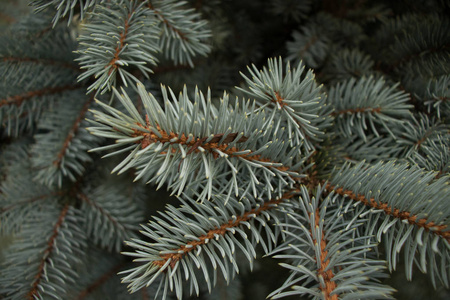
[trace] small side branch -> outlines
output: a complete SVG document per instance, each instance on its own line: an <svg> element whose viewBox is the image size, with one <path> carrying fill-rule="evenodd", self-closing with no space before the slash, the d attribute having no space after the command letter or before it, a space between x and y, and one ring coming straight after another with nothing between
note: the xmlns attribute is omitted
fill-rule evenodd
<svg viewBox="0 0 450 300"><path fill-rule="evenodd" d="M61 67L69 69L76 71L80 71L79 67L63 61L59 61L50 59L37 58L23 57L18 57L11 56L7 57L3 57L2 60L3 62L24 63L30 63L46 65L51 65L59 67Z"/></svg>
<svg viewBox="0 0 450 300"><path fill-rule="evenodd" d="M66 138L61 149L58 154L56 159L52 162L55 166L60 167L63 157L64 157L71 142L75 136L79 129L80 125L94 98L93 94L85 103L82 108L77 118L74 122L71 128L68 133Z"/></svg>
<svg viewBox="0 0 450 300"><path fill-rule="evenodd" d="M13 105L20 106L24 101L29 100L35 97L40 97L40 96L56 94L71 90L75 90L81 87L77 85L65 85L67 86L55 87L49 87L37 90L29 91L25 93L8 97L4 99L0 99L0 107L8 105Z"/></svg>
<svg viewBox="0 0 450 300"><path fill-rule="evenodd" d="M123 231L125 231L126 230L122 224L113 216L107 211L103 209L103 208L93 201L88 198L84 193L78 192L76 196L77 196L77 198L84 202L93 207L97 210L109 220L116 227Z"/></svg>
<svg viewBox="0 0 450 300"><path fill-rule="evenodd" d="M239 157L249 161L277 164L269 159L263 158L262 155L254 155L250 152L242 154L236 154L242 152L242 150L235 147L229 147L228 143L234 141L237 137L239 133L231 133L223 140L224 134L217 134L210 138L201 138L191 139L183 134L179 135L173 132L167 133L158 126L157 131L158 129L159 136L151 131L148 116L146 114L147 126L142 126L142 124L136 124L151 132L146 132L134 129L133 137L144 136L139 142L143 150L144 149L154 142L186 145L189 149L186 153L186 156L194 152L200 152L200 147L206 151L210 152L216 159L220 155L214 150L218 150L223 153L229 156ZM276 165L267 167L275 168L281 171L286 171L290 168L283 166L274 166ZM237 142L240 143L247 141L249 137L241 136ZM222 143L218 144L222 139Z"/></svg>
<svg viewBox="0 0 450 300"><path fill-rule="evenodd" d="M327 241L325 238L325 234L323 230L321 234L320 245L321 252L320 254L320 258L317 258L321 263L320 267L317 272L318 277L322 278L324 282L320 282L320 289L324 295L324 299L329 300L338 300L338 294L329 295L336 289L337 285L335 281L333 281L334 274L332 269L327 269L330 263L330 258L327 259L328 252L326 249L327 245ZM315 227L320 227L319 222L321 218L319 208L317 208L315 212ZM318 244L320 242L316 240L312 236L314 244ZM311 228L312 232L316 228Z"/></svg>
<svg viewBox="0 0 450 300"><path fill-rule="evenodd" d="M425 218L418 219L418 216L406 211L400 211L399 209L390 207L387 203L380 203L376 202L374 198L367 199L364 195L356 194L349 190L345 190L341 187L337 188L329 183L324 188L329 192L335 191L334 192L342 196L346 196L352 200L361 202L365 205L378 210L383 210L385 214L406 221L410 224L425 228L424 229L444 238L450 244L450 231L446 230L448 225L439 225Z"/></svg>
<svg viewBox="0 0 450 300"><path fill-rule="evenodd" d="M43 257L39 265L37 273L35 276L34 281L32 287L30 291L27 295L27 299L31 300L39 298L39 286L44 276L45 271L45 267L49 262L49 257L52 253L54 249L55 245L55 241L59 235L60 229L63 223L69 209L69 204L66 204L63 208L55 225L54 224L53 232L50 238L47 243L47 246L44 252Z"/></svg>
<svg viewBox="0 0 450 300"><path fill-rule="evenodd" d="M161 260L154 261L152 264L161 268L170 260L170 264L173 269L176 263L180 260L187 254L192 251L196 249L197 246L204 245L210 240L214 239L218 236L223 236L227 233L229 228L237 227L243 223L248 221L254 216L259 216L263 211L267 211L277 206L276 205L281 203L295 196L294 191L291 191L284 194L281 198L277 199L273 199L265 203L261 206L253 209L234 219L232 219L225 223L220 226L208 231L205 235L200 236L197 240L190 241L185 245L181 245L177 250L176 248L176 253L171 253L165 254L161 256Z"/></svg>
<svg viewBox="0 0 450 300"><path fill-rule="evenodd" d="M111 66L112 68L109 69L108 74L109 76L113 71L113 70L118 68L118 66L116 63L120 58L119 56L123 49L125 45L125 39L127 38L129 27L129 19L131 18L132 14L133 13L130 13L125 20L124 24L124 28L122 32L120 33L119 38L118 44L115 50L114 56L112 60L104 67L107 68Z"/></svg>
<svg viewBox="0 0 450 300"><path fill-rule="evenodd" d="M123 261L106 272L91 284L82 291L80 293L76 299L81 300L85 298L103 284L107 281L112 277L116 275L124 265Z"/></svg>

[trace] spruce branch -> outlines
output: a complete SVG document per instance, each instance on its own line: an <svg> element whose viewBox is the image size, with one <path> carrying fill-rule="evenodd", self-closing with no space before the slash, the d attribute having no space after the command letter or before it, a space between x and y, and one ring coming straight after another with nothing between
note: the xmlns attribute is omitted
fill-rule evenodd
<svg viewBox="0 0 450 300"><path fill-rule="evenodd" d="M57 185L61 187L63 183L63 179L67 178L72 181L76 181L76 177L82 174L85 169L84 165L92 160L86 151L100 144L100 139L89 134L85 128L88 123L84 118L93 102L93 96L89 97L85 96L84 92L80 91L66 94L64 101L58 99L53 105L53 109L44 113L43 118L36 127L43 133L36 134L36 142L32 148L32 163L35 170L37 170L35 179L40 182L49 186Z"/></svg>
<svg viewBox="0 0 450 300"><path fill-rule="evenodd" d="M365 216L368 214L373 216L369 219L369 226L374 232L368 233L376 235L378 242L384 234L387 259L390 271L396 268L398 254L404 247L406 269L408 278L411 278L413 262L417 259L417 264L423 272L429 271L433 284L436 285L436 279L440 280L445 286L449 285L446 265L450 260L448 249L450 242L449 225L448 221L450 213L447 203L448 197L448 176L436 178L436 172L427 172L414 166L391 162L380 162L370 167L361 162L353 167L348 164L335 174L326 186L327 190L332 191L352 200L366 205L369 209L364 212L361 209L357 215ZM371 222L378 222L378 214L382 214L382 224L371 226ZM419 258L415 258L417 250ZM397 182L393 186L391 182Z"/></svg>
<svg viewBox="0 0 450 300"><path fill-rule="evenodd" d="M61 207L56 206L50 201L43 203L42 210L35 211L20 233L18 242L13 244L7 254L6 265L1 269L0 286L9 299L19 299L52 298L59 299L66 293L69 286L75 282L77 275L74 269L81 262L79 258L85 245L85 236L79 227L80 217L79 212L68 204Z"/></svg>
<svg viewBox="0 0 450 300"><path fill-rule="evenodd" d="M22 94L15 95L9 96L0 100L0 107L5 106L13 105L17 106L21 106L23 102L31 99L35 97L39 97L47 95L51 95L61 93L67 91L78 89L81 87L75 85L65 85L67 86L51 87L41 89L29 91Z"/></svg>
<svg viewBox="0 0 450 300"><path fill-rule="evenodd" d="M448 137L444 136L435 141L431 141L421 148L421 152L416 152L409 158L410 164L415 164L424 169L428 171L434 171L438 172L435 177L437 179L446 174L449 174L450 168L450 139Z"/></svg>
<svg viewBox="0 0 450 300"><path fill-rule="evenodd" d="M386 277L382 272L385 267L383 261L375 260L370 258L370 249L376 245L369 242L371 237L360 237L356 236L356 230L362 223L352 223L343 219L340 207L343 201L337 199L337 195L330 194L325 197L323 196L324 188L319 185L315 192L309 191L303 184L300 188L301 194L299 201L299 208L293 212L288 212L288 223L278 224L284 227L287 238L273 253L275 258L289 259L289 263L280 263L280 265L290 270L291 274L282 286L269 295L274 299L292 295L307 295L315 299L325 299L329 300L348 299L391 298L392 288L379 284L376 279Z"/></svg>
<svg viewBox="0 0 450 300"><path fill-rule="evenodd" d="M60 61L51 59L39 58L26 57L6 56L1 56L2 61L5 63L17 64L28 63L34 64L47 65L65 68L70 69L75 71L79 71L79 68L74 65L64 61Z"/></svg>
<svg viewBox="0 0 450 300"><path fill-rule="evenodd" d="M439 119L444 118L448 120L450 116L450 75L442 75L437 78L433 78L429 80L426 91L424 96L418 96L424 103L428 108L428 112L435 111L436 115Z"/></svg>
<svg viewBox="0 0 450 300"><path fill-rule="evenodd" d="M328 94L328 104L335 108L332 114L335 118L336 127L335 130L344 137L349 137L356 134L366 141L368 132L372 133L376 136L380 135L377 129L381 126L394 138L396 137L391 128L399 125L404 118L408 119L411 115L409 110L412 106L406 102L409 98L408 94L400 91L396 91L396 85L392 86L386 86L383 79L376 80L372 77L366 78L363 77L358 80L352 78L331 88Z"/></svg>
<svg viewBox="0 0 450 300"><path fill-rule="evenodd" d="M368 77L374 73L374 61L369 55L357 49L344 48L343 50L330 54L330 58L326 62L322 71L318 76L318 77L332 85L342 82L351 78Z"/></svg>
<svg viewBox="0 0 450 300"><path fill-rule="evenodd" d="M301 61L296 68L291 69L289 62L285 64L285 70L283 71L283 63L281 58L277 59L269 59L267 65L262 70L258 70L256 66L248 67L251 79L241 73L241 75L249 86L247 89L239 88L242 91L256 99L258 104L258 109L267 109L271 114L270 119L278 119L278 122L286 122L290 140L298 145L305 143L305 147L309 152L314 148L313 142L322 141L325 129L331 125L330 110L327 106L326 101L326 96L322 91L322 87L317 85L314 79L314 75L311 70L303 74L305 67ZM293 136L291 132L295 133Z"/></svg>
<svg viewBox="0 0 450 300"><path fill-rule="evenodd" d="M323 34L320 27L318 28L314 22L311 22L301 28L300 31L294 31L292 35L294 40L287 43L288 54L287 58L296 63L298 63L303 60L307 66L312 68L320 66L324 61L327 54L328 54L330 41L327 35Z"/></svg>
<svg viewBox="0 0 450 300"><path fill-rule="evenodd" d="M250 115L255 109L255 103L236 101L234 107L229 106L229 96L225 93L217 109L212 103L209 91L206 97L196 90L194 102L190 102L186 89L176 98L170 89L171 103L166 88L161 87L165 106L163 110L153 95L146 92L142 84L138 84L137 88L146 112L146 122L139 114L128 95L122 89L122 95L114 89L115 94L127 111L127 115L105 104L99 103L107 113L94 110L95 126L88 129L95 135L116 139L116 144L93 149L97 151L119 148L108 155L131 151L127 158L115 168L113 172L120 170L119 174L133 167L137 169L136 181L141 178L147 182L156 182L160 186L165 183L175 193L179 195L184 191L187 182L191 182L190 190L196 191L199 184L207 181L205 198L209 199L212 194L212 188L224 175L232 177L229 188L238 195L237 175L251 177L250 183L255 197L263 192L270 195L273 189L269 183L274 176L287 185L294 183L293 177L301 177L300 173L304 160L298 156L298 147L292 147L284 141L285 130L277 124L268 124L264 110Z"/></svg>
<svg viewBox="0 0 450 300"><path fill-rule="evenodd" d="M70 24L75 15L80 15L80 19L83 20L84 16L88 10L96 4L100 2L100 0L33 0L29 5L34 6L35 12L39 13L44 10L52 8L56 11L52 21L55 27L59 20L64 18L68 15L68 24ZM77 7L79 9L79 13L75 11Z"/></svg>
<svg viewBox="0 0 450 300"><path fill-rule="evenodd" d="M95 172L89 176L84 184L74 191L74 197L80 202L81 210L85 216L84 229L88 236L92 241L96 245L111 252L120 252L123 247L123 241L130 239L135 237L140 223L144 222L143 203L142 195L144 192L142 186L132 186L128 183L111 176L105 169L100 172ZM98 178L105 179L99 182Z"/></svg>
<svg viewBox="0 0 450 300"><path fill-rule="evenodd" d="M155 44L157 34L153 25L154 20L149 14L149 10L137 1L127 1L123 4L113 2L111 5L101 4L96 5L95 10L84 27L85 32L78 38L80 47L78 51L80 57L76 59L86 71L78 77L79 81L92 77L96 80L88 87L88 93L97 90L103 94L116 85L118 75L124 85L138 81L128 68L135 67L146 77L153 71L147 65L156 65L156 59L154 55L158 50Z"/></svg>
<svg viewBox="0 0 450 300"><path fill-rule="evenodd" d="M2 179L0 186L0 221L1 223L0 232L5 235L12 234L17 234L21 229L23 225L23 219L29 219L33 214L40 207L42 202L53 201L63 195L59 191L55 191L33 181L34 174L31 165L29 149L24 147L27 143L14 143L15 149L14 153L11 153L12 149L2 149L9 159L6 163L5 170L8 176Z"/></svg>
<svg viewBox="0 0 450 300"><path fill-rule="evenodd" d="M408 158L416 154L422 154L422 148L434 143L439 143L441 139L446 137L450 131L450 126L441 122L438 118L432 117L431 118L424 114L420 114L416 117L412 117L412 121L405 122L401 127L395 129L395 134L399 137L396 142L403 148L402 156Z"/></svg>
<svg viewBox="0 0 450 300"><path fill-rule="evenodd" d="M211 46L208 42L211 35L211 31L208 27L208 21L202 20L200 14L195 12L193 8L190 9L183 7L186 6L186 1L168 0L142 0L152 12L153 11L159 21L156 25L159 29L159 40L158 38L159 51L167 58L171 60L176 64L187 64L191 67L194 67L193 58L197 55L207 56L211 50Z"/></svg>
<svg viewBox="0 0 450 300"><path fill-rule="evenodd" d="M194 199L187 197L180 199L183 205L178 208L167 206L162 218L154 217L155 221L148 224L141 233L148 237L155 242L151 243L138 239L134 239L126 243L137 251L123 253L135 257L135 261L145 263L124 272L123 282L129 283L129 290L134 292L145 286L148 286L158 278L162 276L159 288L175 290L177 297L181 297L182 288L181 283L182 278L189 280L190 289L199 294L199 285L194 266L203 271L202 280L206 282L209 292L216 283L218 266L227 283L239 270L236 260L236 250L242 251L249 262L251 267L256 254L254 247L261 242L266 250L270 251L275 243L280 232L277 227L269 228L269 219L279 224L281 215L277 215L277 211L291 210L290 200L296 192L286 192L282 198L269 200L265 202L259 199L255 199L249 195L244 196L239 200L232 197L225 203L223 198L219 195L211 201L199 203ZM267 238L263 238L262 226L266 230ZM212 264L213 269L209 268Z"/></svg>

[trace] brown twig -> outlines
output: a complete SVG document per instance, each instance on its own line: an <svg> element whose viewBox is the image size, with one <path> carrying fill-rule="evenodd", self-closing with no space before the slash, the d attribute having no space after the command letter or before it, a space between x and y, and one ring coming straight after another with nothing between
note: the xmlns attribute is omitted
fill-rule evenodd
<svg viewBox="0 0 450 300"><path fill-rule="evenodd" d="M75 136L79 129L81 122L84 118L85 115L88 110L88 109L94 98L95 94L93 94L85 103L82 108L77 118L74 122L68 133L66 138L61 149L57 155L57 158L53 161L53 165L54 165L58 168L59 168L71 142Z"/></svg>
<svg viewBox="0 0 450 300"><path fill-rule="evenodd" d="M44 272L45 266L49 263L48 259L54 249L56 239L60 233L60 229L64 221L68 211L70 207L67 203L63 208L55 225L54 224L53 232L50 238L47 243L47 246L44 252L43 257L39 265L37 273L34 278L34 281L30 291L27 295L27 299L33 300L34 299L39 298L39 286L44 276Z"/></svg>
<svg viewBox="0 0 450 300"><path fill-rule="evenodd" d="M264 203L262 206L253 209L234 219L229 220L228 222L223 224L219 227L210 230L204 235L198 237L198 240L194 240L186 243L186 245L182 245L178 248L176 253L170 253L161 255L161 260L154 261L153 265L160 267L160 268L166 264L169 259L171 259L170 266L173 268L177 262L190 252L196 249L197 246L203 245L207 243L207 241L214 239L217 236L223 236L227 233L229 228L237 227L243 222L247 221L254 215L258 215L265 211L269 210L286 200L292 198L297 190L293 190L282 195L282 197L278 199L273 199Z"/></svg>
<svg viewBox="0 0 450 300"><path fill-rule="evenodd" d="M78 85L65 85L67 86L53 87L48 87L38 90L29 91L22 94L11 96L8 97L4 99L0 99L0 107L8 105L13 105L20 106L23 102L32 98L46 95L55 94L70 90L74 90L80 88L80 86Z"/></svg>
<svg viewBox="0 0 450 300"><path fill-rule="evenodd" d="M320 289L323 295L325 300L338 300L338 294L329 295L335 290L337 286L336 282L332 280L334 276L333 270L331 268L327 270L328 266L330 262L330 258L327 259L328 250L326 250L327 242L325 238L325 234L323 230L320 239L320 243L316 240L313 238L314 244L320 244L321 251L319 259L321 263L320 267L317 271L318 276L322 277L325 283L325 287L320 283ZM319 222L321 218L320 215L320 211L318 207L315 212L315 222L314 227L319 227ZM315 228L311 228L311 231L315 231Z"/></svg>
<svg viewBox="0 0 450 300"><path fill-rule="evenodd" d="M325 187L328 192L334 191L336 193L342 196L346 196L350 199L361 202L365 205L373 208L379 210L383 210L385 214L393 217L398 219L407 221L409 224L424 228L424 229L442 237L450 243L450 231L446 230L448 225L439 225L425 218L418 219L418 216L406 211L401 211L397 208L393 208L386 203L378 203L373 197L369 199L365 198L365 196L360 194L357 195L350 190L346 190L341 187L337 188L329 183Z"/></svg>

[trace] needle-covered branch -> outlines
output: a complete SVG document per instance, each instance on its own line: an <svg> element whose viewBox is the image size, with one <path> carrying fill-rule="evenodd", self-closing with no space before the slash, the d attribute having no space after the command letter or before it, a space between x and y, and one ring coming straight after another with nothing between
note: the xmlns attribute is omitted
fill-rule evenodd
<svg viewBox="0 0 450 300"><path fill-rule="evenodd" d="M448 176L443 176L436 179L436 172L430 172L408 164L391 162L385 163L380 162L372 166L360 163L352 168L349 163L336 173L325 188L342 196L350 202L364 204L366 210L360 210L358 214L369 218L368 228L373 229L368 233L375 235L379 241L384 237L387 259L390 270L395 269L398 261L398 254L403 249L407 274L408 278L411 278L413 262L416 262L419 268L424 272L430 273L434 285L439 279L445 286L449 286L450 273L447 267L450 261L450 254L448 250L450 246L450 208L448 204L449 186Z"/></svg>
<svg viewBox="0 0 450 300"><path fill-rule="evenodd" d="M146 182L154 182L161 186L166 183L171 191L179 195L185 190L186 184L190 182L189 190L197 191L200 183L206 182L206 193L205 197L209 199L212 195L212 189L216 182L227 180L230 184L230 189L238 196L237 176L250 179L253 196L259 195L263 192L270 195L274 190L270 183L273 178L277 178L283 186L295 183L293 177L299 177L304 160L299 156L300 152L299 147L291 147L289 142L285 142L286 132L278 123L269 122L264 110L255 113L255 102L245 102L236 100L234 106L229 105L229 96L225 93L217 108L212 104L209 91L206 97L196 90L193 103L189 98L186 88L177 98L172 91L162 87L163 101L165 105L164 110L153 96L146 92L142 84L138 84L138 90L146 112L145 122L126 93L120 94L115 89L115 94L126 110L127 114L99 102L106 112L93 111L95 120L89 130L96 135L116 139L115 144L108 145L95 150L106 150L119 148L107 156L129 151L128 157L113 170L121 173L133 167L137 170L136 180L143 178Z"/></svg>
<svg viewBox="0 0 450 300"><path fill-rule="evenodd" d="M177 297L181 297L183 280L188 280L192 290L199 294L199 284L207 284L209 292L216 283L218 276L223 276L228 283L233 278L235 273L239 273L239 263L236 259L237 252L242 252L249 262L251 267L256 254L255 250L256 244L261 243L266 251L271 251L276 243L281 232L279 227L270 227L273 223L277 224L282 222L279 218L292 208L290 200L296 192L292 191L284 194L281 198L265 201L246 195L239 200L232 197L225 203L224 197L218 195L211 200L200 203L194 199L187 197L180 199L183 205L178 208L167 206L165 212L161 213L162 217L156 217L140 232L153 242L148 242L142 239L134 239L126 243L137 250L126 254L135 257L135 261L143 264L122 273L127 274L122 281L128 283L130 291L134 292L149 285L157 279L162 278L158 287L166 293L168 289L175 292ZM197 278L196 268L202 270L201 278Z"/></svg>

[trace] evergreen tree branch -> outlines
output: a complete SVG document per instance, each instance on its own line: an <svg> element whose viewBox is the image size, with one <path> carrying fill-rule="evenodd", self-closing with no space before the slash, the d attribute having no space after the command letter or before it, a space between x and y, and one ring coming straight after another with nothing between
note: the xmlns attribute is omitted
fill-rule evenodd
<svg viewBox="0 0 450 300"><path fill-rule="evenodd" d="M440 120L433 117L429 118L426 114L421 114L418 116L413 118L411 122L407 122L400 127L395 129L395 134L399 137L397 142L403 149L402 155L407 158L414 156L415 153L422 154L422 148L434 144L438 143L447 136L450 131L450 126L446 124L441 123Z"/></svg>
<svg viewBox="0 0 450 300"><path fill-rule="evenodd" d="M55 14L52 21L55 27L58 21L64 18L68 15L68 24L70 24L75 14L78 14L74 11L79 8L79 14L82 21L84 16L88 10L96 4L100 2L100 0L34 0L29 4L35 7L35 11L38 12L51 8L56 10Z"/></svg>
<svg viewBox="0 0 450 300"><path fill-rule="evenodd" d="M298 157L298 145L293 147L283 141L286 130L279 128L280 124L267 124L264 110L251 115L248 114L255 110L255 103L247 102L236 102L234 107L229 106L229 98L225 93L217 109L212 103L209 91L206 98L196 90L194 102L190 102L185 87L178 100L170 89L169 91L174 103L170 102L167 90L161 87L166 109L162 109L154 97L146 92L142 84L138 84L138 90L147 114L145 122L127 94L120 95L115 89L115 94L128 112L127 115L105 104L99 103L107 112L93 111L96 120L90 130L95 135L116 139L116 144L98 148L93 150L102 150L122 148L107 155L131 151L127 158L112 171L120 170L119 174L132 167L138 170L136 180L143 178L146 182L156 181L160 186L167 181L171 190L179 195L184 189L187 182L191 182L191 190L197 190L195 186L207 181L205 197L210 199L213 183L223 180L227 174L232 177L230 190L238 194L237 176L248 176L255 197L263 192L270 195L273 189L269 183L272 177L277 177L287 185L294 183L293 177L302 177L299 173L303 165L303 158ZM209 143L218 139L217 143ZM150 168L151 163L157 164ZM263 182L267 183L264 187Z"/></svg>
<svg viewBox="0 0 450 300"><path fill-rule="evenodd" d="M86 71L78 77L79 81L92 77L97 80L88 87L88 93L98 89L102 94L109 90L116 85L118 74L124 86L138 81L129 69L133 67L138 69L146 78L152 71L147 65L155 65L156 59L153 54L158 51L155 41L157 35L147 8L135 1L127 1L123 5L117 3L97 5L95 10L85 28L86 32L79 37L80 45L78 52L81 56L76 59ZM108 31L108 35L103 34Z"/></svg>
<svg viewBox="0 0 450 300"><path fill-rule="evenodd" d="M312 151L314 148L312 141L317 142L322 140L326 128L330 126L332 120L329 116L331 107L326 104L326 97L322 91L321 86L318 86L314 79L315 77L311 70L303 74L305 67L301 61L296 68L291 69L290 64L286 63L285 70L283 73L283 63L281 58L277 59L269 59L267 65L262 70L258 70L256 66L248 67L251 77L251 79L241 73L241 75L249 86L248 89L237 88L255 98L259 105L258 109L266 109L272 113L271 119L276 116L283 121L287 123L290 142L299 145L304 143L307 151ZM293 136L291 132L295 133Z"/></svg>
<svg viewBox="0 0 450 300"><path fill-rule="evenodd" d="M448 198L448 175L435 179L437 172L427 172L415 166L410 166L406 164L386 163L380 162L372 166L361 163L352 168L348 163L340 171L335 173L327 187L331 191L332 189L343 196L365 205L371 209L361 209L355 214L354 221L359 216L369 216L367 234L374 234L380 242L382 234L385 242L387 260L391 270L396 268L398 253L403 249L405 260L406 273L408 278L412 278L412 266L415 261L422 271L430 274L433 284L436 285L436 280L441 281L445 286L449 285L448 279L450 278L445 266L450 259L448 250L450 245L449 222L450 210L447 202ZM393 186L391 182L397 182Z"/></svg>
<svg viewBox="0 0 450 300"><path fill-rule="evenodd" d="M392 137L396 137L392 129L399 126L403 119L412 116L409 110L412 106L406 102L410 99L407 94L396 90L396 85L391 87L386 86L383 79L376 80L372 77L357 80L352 78L331 88L328 94L328 103L333 106L336 125L335 130L344 137L351 137L354 133L366 141L368 132L372 133L376 136L380 135L376 127L382 126Z"/></svg>
<svg viewBox="0 0 450 300"><path fill-rule="evenodd" d="M40 296L39 287L44 276L44 270L45 266L49 263L48 258L54 250L55 245L55 241L59 234L61 229L62 223L63 223L69 209L69 204L66 204L62 209L58 218L53 228L52 234L48 240L46 248L43 253L42 259L39 265L38 270L35 275L31 289L28 293L27 296L28 299L34 299Z"/></svg>
<svg viewBox="0 0 450 300"><path fill-rule="evenodd" d="M52 95L62 93L62 92L80 89L80 85L64 85L66 86L48 87L44 88L30 91L20 94L6 97L7 98L0 99L0 107L10 105L20 106L25 101L31 100L35 97L41 97L47 95Z"/></svg>
<svg viewBox="0 0 450 300"><path fill-rule="evenodd" d="M83 290L79 293L76 299L80 300L84 299L95 290L100 286L104 284L109 279L114 276L124 267L125 263L124 262L120 262L108 270L104 273L88 286Z"/></svg>
<svg viewBox="0 0 450 300"><path fill-rule="evenodd" d="M134 237L139 227L138 224L144 221L144 216L141 208L142 204L138 196L133 198L134 201L130 201L130 187L127 182L117 181L105 172L99 172L97 175L107 180L96 185L91 183L87 186L79 189L75 192L75 196L81 203L81 208L86 217L85 226L85 230L90 238L101 247L111 251L119 252L123 246L123 241ZM143 191L141 189L134 187L138 193ZM110 186L111 182L115 183Z"/></svg>
<svg viewBox="0 0 450 300"><path fill-rule="evenodd" d="M66 98L62 100L58 99L53 105L53 109L45 112L42 119L36 127L41 131L35 135L36 142L32 148L32 162L33 166L37 171L35 179L40 182L50 186L57 185L61 188L64 177L72 181L76 181L76 177L82 174L85 169L85 163L93 159L88 155L87 150L97 146L101 139L100 139L89 134L85 127L89 123L84 119L87 113L89 115L88 109L93 103L93 96L87 97L82 90L66 93Z"/></svg>
<svg viewBox="0 0 450 300"><path fill-rule="evenodd" d="M201 20L200 14L196 13L194 9L185 9L186 1L166 0L142 0L147 6L156 16L159 21L156 26L160 29L158 42L160 51L165 57L171 59L177 64L187 64L191 67L194 66L192 58L198 55L206 56L211 51L211 47L208 43L208 40L211 36L211 30L207 27L208 23L206 20Z"/></svg>
<svg viewBox="0 0 450 300"><path fill-rule="evenodd" d="M81 109L78 115L69 131L68 135L64 141L63 146L57 155L57 157L52 163L58 167L60 167L62 160L66 153L68 149L70 144L74 138L80 128L81 122L84 118L90 106L93 101L94 97L92 95L85 103Z"/></svg>
<svg viewBox="0 0 450 300"><path fill-rule="evenodd" d="M330 268L330 259L331 258L327 257L328 251L326 250L327 246L327 241L325 237L325 233L326 232L322 231L320 237L311 236L314 244L320 245L320 255L318 259L321 262L319 267L316 271L318 277L323 279L320 285L320 289L323 295L326 300L337 300L339 295L335 293L332 294L337 287L337 285L333 278L335 275L332 268ZM310 231L312 232L320 226L320 218L321 220L320 211L319 207L314 212L315 216L310 218L314 220L314 224L311 224L311 228Z"/></svg>
<svg viewBox="0 0 450 300"><path fill-rule="evenodd" d="M215 285L218 265L227 283L234 273L239 271L235 256L235 250L240 249L251 264L256 254L254 248L257 243L262 243L265 249L270 251L280 233L277 227L270 229L267 223L272 218L276 223L280 222L276 213L279 210L291 210L289 201L296 192L286 192L282 198L270 200L266 202L253 198L249 195L238 200L232 196L225 205L224 199L217 194L218 198L200 204L188 197L182 201L183 205L179 209L169 205L163 218L157 218L140 232L156 242L150 243L137 239L126 243L131 247L136 248L136 252L128 252L124 254L136 257L135 262L144 262L143 265L121 272L127 274L122 280L129 284L129 288L132 292L149 285L161 276L160 288L175 290L177 297L181 296L182 287L180 286L182 277L188 279L192 288L199 294L197 278L192 263L201 269L209 290L211 290L211 283ZM261 230L263 226L267 234L267 239L263 239ZM250 237L244 231L245 227L250 229ZM237 233L243 240L235 239ZM204 213L208 213L209 217L204 217ZM169 233L172 238L165 238ZM214 269L208 268L211 263ZM209 277L213 275L214 281Z"/></svg>
<svg viewBox="0 0 450 300"><path fill-rule="evenodd" d="M3 292L11 299L61 298L65 296L70 285L74 283L78 273L74 271L80 262L81 253L86 245L85 237L79 226L81 219L79 212L69 204L59 207L54 200L41 203L40 209L33 212L19 234L17 242L12 245L6 255L0 278L0 286Z"/></svg>
<svg viewBox="0 0 450 300"><path fill-rule="evenodd" d="M306 295L316 299L334 300L339 299L370 299L391 298L393 289L379 284L377 278L387 277L381 271L385 268L382 261L373 260L369 252L374 245L368 242L371 236L358 237L355 230L362 224L353 223L343 219L340 207L344 201L337 199L336 195L330 194L324 198L323 194L324 190L319 184L315 192L307 190L306 186L300 185L301 194L298 209L292 212L288 212L288 222L278 225L284 227L287 239L270 254L276 254L274 258L287 259L287 263L279 264L292 272L282 286L268 296L276 299L292 295Z"/></svg>
<svg viewBox="0 0 450 300"><path fill-rule="evenodd" d="M173 269L178 261L182 259L186 255L195 250L200 246L204 246L208 242L213 239L219 237L223 237L227 233L233 229L231 228L240 227L244 223L248 222L252 218L261 215L263 211L266 211L275 207L288 199L292 198L294 194L291 192L287 192L279 199L273 199L266 202L260 207L254 208L235 218L228 220L228 222L206 232L206 234L196 237L196 239L188 242L184 245L181 245L178 249L174 249L172 254L171 252L160 256L161 260L157 260L153 262L153 265L162 268L170 259L170 265Z"/></svg>
<svg viewBox="0 0 450 300"><path fill-rule="evenodd" d="M6 63L12 63L16 64L25 63L29 63L47 65L55 66L65 68L79 72L81 70L76 65L68 63L69 62L43 58L24 57L6 56L2 56L2 61Z"/></svg>
<svg viewBox="0 0 450 300"><path fill-rule="evenodd" d="M380 203L375 201L374 197L367 199L364 195L358 194L354 194L354 192L350 190L346 190L341 187L338 188L328 183L325 185L325 189L329 192L334 191L334 193L338 194L347 198L351 200L360 202L369 207L378 211L382 210L385 214L401 220L413 225L423 228L428 231L435 235L439 236L446 240L450 243L450 232L447 224L441 224L439 225L432 221L430 221L426 218L420 218L417 214L413 214L407 211L401 211L400 209L391 207L386 203Z"/></svg>

